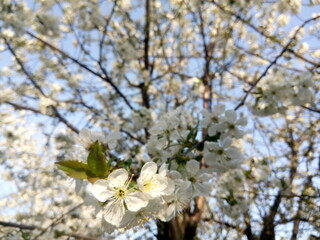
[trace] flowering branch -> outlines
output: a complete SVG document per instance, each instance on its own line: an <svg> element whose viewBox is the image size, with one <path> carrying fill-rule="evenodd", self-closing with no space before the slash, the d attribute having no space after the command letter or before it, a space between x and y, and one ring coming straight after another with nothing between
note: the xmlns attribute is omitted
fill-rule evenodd
<svg viewBox="0 0 320 240"><path fill-rule="evenodd" d="M275 58L265 69L263 72L251 86L244 96L241 101L235 108L235 110L239 109L242 105L243 106L248 96L261 80L262 78L266 76L269 70L273 65L277 63L278 59L282 57L285 52L287 51L299 32L303 27L312 21L317 20L320 16L318 16L307 20L301 25L299 27L295 32L288 42L283 48L282 50Z"/></svg>
<svg viewBox="0 0 320 240"><path fill-rule="evenodd" d="M42 231L46 230L38 226L34 225L19 224L10 222L0 221L0 225L5 227L9 227L16 228L23 230L28 230L32 231L33 230L38 230ZM62 232L58 232L63 236L66 236L73 237L80 240L102 240L102 238L97 238L93 237L83 236L78 234Z"/></svg>

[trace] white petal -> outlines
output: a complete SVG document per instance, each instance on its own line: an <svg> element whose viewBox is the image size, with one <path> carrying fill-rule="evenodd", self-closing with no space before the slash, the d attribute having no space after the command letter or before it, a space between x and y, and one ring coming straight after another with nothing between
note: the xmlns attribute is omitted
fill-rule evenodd
<svg viewBox="0 0 320 240"><path fill-rule="evenodd" d="M225 150L227 156L232 159L242 159L243 157L241 153L238 149L234 148L230 148Z"/></svg>
<svg viewBox="0 0 320 240"><path fill-rule="evenodd" d="M237 115L235 111L233 110L227 110L225 113L225 115L227 119L228 122L233 123L236 121Z"/></svg>
<svg viewBox="0 0 320 240"><path fill-rule="evenodd" d="M108 135L106 139L106 141L110 149L114 149L116 147L117 143L117 142L121 137L121 136L120 132L116 131L117 132L113 132Z"/></svg>
<svg viewBox="0 0 320 240"><path fill-rule="evenodd" d="M212 153L207 153L209 154L205 154L204 157L206 164L209 164L207 165L212 166L216 161L216 154Z"/></svg>
<svg viewBox="0 0 320 240"><path fill-rule="evenodd" d="M163 176L167 176L168 168L168 164L164 163L160 166L159 171L159 175Z"/></svg>
<svg viewBox="0 0 320 240"><path fill-rule="evenodd" d="M105 202L106 200L112 196L112 193L108 191L108 181L103 179L100 179L93 183L91 190L92 193L97 200L101 202Z"/></svg>
<svg viewBox="0 0 320 240"><path fill-rule="evenodd" d="M170 139L174 141L175 140L179 139L180 137L180 135L178 131L177 130L173 130L170 134Z"/></svg>
<svg viewBox="0 0 320 240"><path fill-rule="evenodd" d="M115 149L117 145L117 142L116 141L112 141L108 143L108 145L109 149Z"/></svg>
<svg viewBox="0 0 320 240"><path fill-rule="evenodd" d="M126 211L124 216L123 217L119 227L122 228L124 228L126 230L129 228L133 227L139 224L138 223L137 221L138 219L138 217L137 217L135 212L127 211Z"/></svg>
<svg viewBox="0 0 320 240"><path fill-rule="evenodd" d="M189 176L194 177L196 175L200 168L200 163L198 161L194 160L189 160L191 161L188 161L186 165L186 169L189 175Z"/></svg>
<svg viewBox="0 0 320 240"><path fill-rule="evenodd" d="M215 150L217 145L216 143L212 142L205 142L205 149L209 151Z"/></svg>
<svg viewBox="0 0 320 240"><path fill-rule="evenodd" d="M232 142L232 139L229 137L225 137L221 142L222 148L226 148L230 146Z"/></svg>
<svg viewBox="0 0 320 240"><path fill-rule="evenodd" d="M173 179L180 179L181 177L181 173L177 171L173 170L169 172L168 176Z"/></svg>
<svg viewBox="0 0 320 240"><path fill-rule="evenodd" d="M196 183L195 186L196 190L200 193L200 195L208 196L210 194L211 190L211 184L207 182L203 183Z"/></svg>
<svg viewBox="0 0 320 240"><path fill-rule="evenodd" d="M119 140L121 137L121 133L118 131L113 131L115 132L111 132L108 136L107 139L109 139L115 141Z"/></svg>
<svg viewBox="0 0 320 240"><path fill-rule="evenodd" d="M246 117L242 117L237 121L237 125L239 125L243 126L247 125L248 122Z"/></svg>
<svg viewBox="0 0 320 240"><path fill-rule="evenodd" d="M110 185L110 186L115 187L120 187L124 186L128 178L128 172L124 169L118 169L114 171L108 176L107 182L108 181Z"/></svg>
<svg viewBox="0 0 320 240"><path fill-rule="evenodd" d="M170 195L174 192L175 188L175 184L174 181L168 178L167 181L168 183L166 189L162 192L164 192L164 195Z"/></svg>
<svg viewBox="0 0 320 240"><path fill-rule="evenodd" d="M156 174L157 170L157 164L153 162L148 162L142 167L141 171L140 178L144 180L146 180L150 179Z"/></svg>
<svg viewBox="0 0 320 240"><path fill-rule="evenodd" d="M207 126L212 122L210 118L208 117L206 118L205 118L200 122L200 126L203 128L209 127Z"/></svg>
<svg viewBox="0 0 320 240"><path fill-rule="evenodd" d="M237 129L235 129L234 133L234 137L239 139L240 138L244 135L244 131Z"/></svg>
<svg viewBox="0 0 320 240"><path fill-rule="evenodd" d="M182 192L187 191L188 191L189 187L190 189L192 185L190 181L183 181L179 187L179 190L177 191L184 191Z"/></svg>
<svg viewBox="0 0 320 240"><path fill-rule="evenodd" d="M204 182L209 181L212 177L212 175L211 174L202 172L200 175L199 173L197 179L202 182Z"/></svg>
<svg viewBox="0 0 320 240"><path fill-rule="evenodd" d="M208 134L209 136L213 136L216 135L218 128L217 130L217 126L220 126L217 124L211 124L209 128L208 129Z"/></svg>
<svg viewBox="0 0 320 240"><path fill-rule="evenodd" d="M225 110L225 105L221 104L217 104L214 108L214 113L215 111L216 115L218 115L222 114Z"/></svg>
<svg viewBox="0 0 320 240"><path fill-rule="evenodd" d="M123 204L122 201L111 201L105 206L105 210L104 217L107 222L113 225L118 226L119 226L120 223L125 213L125 209Z"/></svg>
<svg viewBox="0 0 320 240"><path fill-rule="evenodd" d="M166 210L165 211L165 215L164 217L166 221L170 221L175 215L175 210L176 212L175 206L174 204L170 204Z"/></svg>
<svg viewBox="0 0 320 240"><path fill-rule="evenodd" d="M127 206L130 211L134 211L135 212L148 205L148 199L146 195L144 193L140 192L137 191L137 192L132 193L127 196L125 201Z"/></svg>

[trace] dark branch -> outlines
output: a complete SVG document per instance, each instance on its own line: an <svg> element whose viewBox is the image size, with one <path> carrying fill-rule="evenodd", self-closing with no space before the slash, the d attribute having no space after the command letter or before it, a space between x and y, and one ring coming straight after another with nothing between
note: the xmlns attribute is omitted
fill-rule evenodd
<svg viewBox="0 0 320 240"><path fill-rule="evenodd" d="M275 38L260 30L248 20L244 18L236 13L226 9L221 5L216 2L214 1L216 0L211 0L212 3L216 6L222 11L230 15L235 17L236 19L241 21L243 23L248 26L255 31L261 35L276 43L282 47L284 47L281 43L280 41L275 40ZM291 53L297 57L298 58L313 65L316 68L320 67L320 63L318 63L314 62L295 52L293 49L289 48L286 50ZM317 17L310 19L312 21L318 19L320 16L317 16Z"/></svg>
<svg viewBox="0 0 320 240"><path fill-rule="evenodd" d="M311 107L302 106L303 108L313 112L320 113L320 109L310 108Z"/></svg>
<svg viewBox="0 0 320 240"><path fill-rule="evenodd" d="M102 75L93 70L89 67L71 56L65 52L42 39L32 33L28 31L26 33L33 38L37 40L54 51L59 53L63 56L69 59L76 64L89 72L94 75L98 77L104 81L110 84L112 87L116 92L125 102L130 109L133 110L133 107L126 97L120 90L112 81L106 74Z"/></svg>
<svg viewBox="0 0 320 240"><path fill-rule="evenodd" d="M266 76L270 68L277 63L278 59L282 57L285 52L287 51L299 32L304 26L310 22L320 18L320 16L318 16L307 20L296 30L294 34L289 41L283 48L281 52L275 58L266 68L264 71L258 78L251 86L249 90L247 91L245 95L241 101L235 108L235 110L239 109L242 105L243 106L248 96L261 80Z"/></svg>
<svg viewBox="0 0 320 240"><path fill-rule="evenodd" d="M0 220L0 225L5 227L9 227L16 228L22 230L31 230L29 231L36 230L43 230L43 228L33 225L20 224L16 223L1 221ZM65 236L73 237L74 238L80 240L103 240L100 238L90 237L72 233L58 232L61 234Z"/></svg>
<svg viewBox="0 0 320 240"><path fill-rule="evenodd" d="M82 203L81 203L76 206L72 208L68 211L64 213L53 221L50 225L43 229L42 230L34 239L37 239L50 229L51 229L55 226L68 215L72 212L77 209L82 205L84 204Z"/></svg>

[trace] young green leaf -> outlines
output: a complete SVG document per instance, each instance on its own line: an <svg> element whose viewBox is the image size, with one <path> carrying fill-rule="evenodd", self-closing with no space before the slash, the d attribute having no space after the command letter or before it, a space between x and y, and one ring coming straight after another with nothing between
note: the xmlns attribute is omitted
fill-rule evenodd
<svg viewBox="0 0 320 240"><path fill-rule="evenodd" d="M86 171L88 170L88 165L82 162L74 160L69 160L67 161L63 161L57 162L55 163L59 169L65 172L66 172L67 175L74 178L84 179L88 178L87 177Z"/></svg>
<svg viewBox="0 0 320 240"><path fill-rule="evenodd" d="M99 177L104 177L108 169L108 166L104 155L102 151L102 148L98 141L97 140L91 148L88 156L87 161L90 172Z"/></svg>

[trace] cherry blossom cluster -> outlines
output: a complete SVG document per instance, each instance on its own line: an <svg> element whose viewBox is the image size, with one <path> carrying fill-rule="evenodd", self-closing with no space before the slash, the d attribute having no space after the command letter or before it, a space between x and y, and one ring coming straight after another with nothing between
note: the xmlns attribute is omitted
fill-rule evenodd
<svg viewBox="0 0 320 240"><path fill-rule="evenodd" d="M250 205L250 201L246 197L244 193L245 191L245 175L241 169L233 169L233 170L223 173L218 180L215 193L218 197L216 198L219 209L231 218L236 219L243 214L247 210L249 205Z"/></svg>
<svg viewBox="0 0 320 240"><path fill-rule="evenodd" d="M240 138L245 134L241 128L246 124L246 119L232 110L225 110L224 105L218 105L211 114L205 110L201 122L197 124L191 113L180 108L165 114L149 130L150 136L146 146L151 161L142 162L140 168L122 164L122 160L112 155L112 151L117 147L117 142L122 139L120 132L113 132L106 136L101 133L83 129L76 138L76 142L88 152L87 163L73 160L57 162L57 166L75 179L86 179L91 183L90 190L96 204L97 214L102 216L105 223L106 231L110 232L116 229L126 229L142 225L150 219L159 219L163 221L169 221L183 211L196 196L209 196L212 190L212 180L215 176L214 172L227 172L232 169L239 167L243 158L240 150L233 146L232 141ZM202 129L203 140L199 140L199 129Z"/></svg>
<svg viewBox="0 0 320 240"><path fill-rule="evenodd" d="M212 113L204 110L203 113L204 117L200 124L203 128L208 129L208 134L209 138L217 139L217 141L209 141L205 142L204 149L203 153L205 162L208 166L212 167L214 171L220 172L224 172L230 169L236 168L242 163L243 157L239 149L232 145L233 139L239 139L244 136L244 132L241 128L247 124L247 119L243 116L238 116L234 110L225 110L225 105L217 105Z"/></svg>
<svg viewBox="0 0 320 240"><path fill-rule="evenodd" d="M254 114L263 116L272 115L278 113L283 113L291 106L299 106L311 103L315 95L314 91L315 83L314 79L315 77L308 73L306 74L292 74L289 77L285 71L279 71L275 70L272 74L266 77L261 83L257 89L259 90L255 94L255 102L252 107L253 112Z"/></svg>

